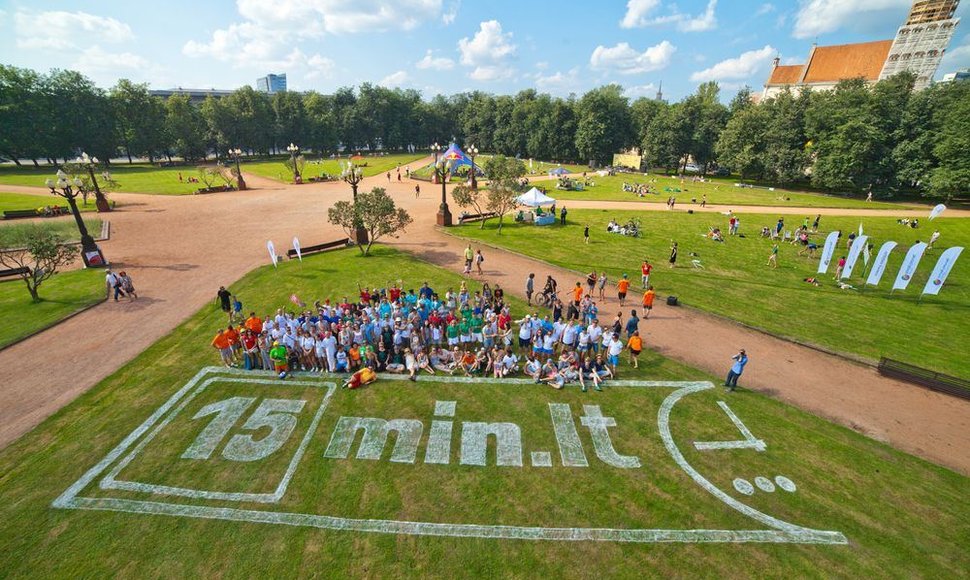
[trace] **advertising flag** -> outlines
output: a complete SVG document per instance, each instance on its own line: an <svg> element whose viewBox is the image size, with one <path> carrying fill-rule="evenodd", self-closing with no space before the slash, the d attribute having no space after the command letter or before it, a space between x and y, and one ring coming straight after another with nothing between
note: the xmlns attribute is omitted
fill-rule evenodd
<svg viewBox="0 0 970 580"><path fill-rule="evenodd" d="M818 273L822 274L826 273L834 253L839 235L837 231L832 231L827 237L824 246L818 269Z"/></svg>
<svg viewBox="0 0 970 580"><path fill-rule="evenodd" d="M272 262L275 268L277 265L277 256L273 242L271 240L267 242L267 249L271 257Z"/></svg>
<svg viewBox="0 0 970 580"><path fill-rule="evenodd" d="M302 262L302 256L300 243L297 237L294 237L292 241L293 247L295 251L300 262Z"/></svg>
<svg viewBox="0 0 970 580"><path fill-rule="evenodd" d="M924 242L918 242L911 247L907 253L891 290L905 290L910 282L915 272L923 254L928 245Z"/></svg>
<svg viewBox="0 0 970 580"><path fill-rule="evenodd" d="M863 249L863 257L864 263L867 267L871 259L870 246L868 240Z"/></svg>
<svg viewBox="0 0 970 580"><path fill-rule="evenodd" d="M933 220L935 218L940 216L947 207L943 204L937 204L931 211L929 216L929 220Z"/></svg>
<svg viewBox="0 0 970 580"><path fill-rule="evenodd" d="M869 274L866 284L875 286L879 283L888 263L888 259L892 251L898 244L893 241L886 241L881 247L877 255L872 269Z"/></svg>
<svg viewBox="0 0 970 580"><path fill-rule="evenodd" d="M853 242L847 258L846 264L842 271L841 278L846 279L850 278L855 265L857 262L863 248L867 246L868 242L868 237L864 235L859 235Z"/></svg>
<svg viewBox="0 0 970 580"><path fill-rule="evenodd" d="M859 227L858 232L858 236L862 236L863 234L863 225L861 221Z"/></svg>
<svg viewBox="0 0 970 580"><path fill-rule="evenodd" d="M963 247L951 247L944 251L940 256L921 294L925 294L938 295L955 262L963 250Z"/></svg>

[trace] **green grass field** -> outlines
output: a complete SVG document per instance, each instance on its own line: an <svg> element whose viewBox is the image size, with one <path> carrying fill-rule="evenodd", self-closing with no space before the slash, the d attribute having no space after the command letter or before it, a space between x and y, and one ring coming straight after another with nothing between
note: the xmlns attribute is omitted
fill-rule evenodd
<svg viewBox="0 0 970 580"><path fill-rule="evenodd" d="M126 164L113 164L109 170L117 185L114 189L120 192L177 195L191 194L204 185L200 183L188 183L188 177L197 177L198 173L195 166L170 167L156 167L146 163ZM2 166L0 170L0 184L8 184L28 186L45 187L44 183L47 178L52 177L56 170L48 166L37 168L30 166L17 167L13 166ZM179 182L179 174L183 175L183 181Z"/></svg>
<svg viewBox="0 0 970 580"><path fill-rule="evenodd" d="M105 299L104 271L81 269L57 274L42 284L39 290L42 301L33 302L23 282L18 278L0 282L0 317L5 321L0 327L0 347L7 346L40 329L52 324L81 309Z"/></svg>
<svg viewBox="0 0 970 580"><path fill-rule="evenodd" d="M162 428L141 439L132 456L116 455L96 477L75 490L93 509L54 509L51 504L217 356L207 343L224 320L222 312L210 305L26 436L0 452L0 568L7 577L198 576L433 576L642 577L645 570L657 576L747 576L755 564L763 576L856 576L959 577L970 568L964 540L970 533L967 479L759 394L743 391L729 396L714 388L688 395L669 411L671 440L691 466L727 495L761 512L795 524L844 534L848 544L652 544L519 540L400 535L273 524L266 511L354 518L357 526L378 520L518 526L757 530L767 526L742 515L697 485L665 449L657 411L674 389L613 386L600 393L581 394L575 387L560 392L534 385L382 380L360 391L337 390L313 433L308 429L325 396L324 385L314 376L267 384L238 383L239 376L217 371L205 390L187 400ZM385 284L390 272L408 271L407 288L427 280L438 290L457 286L460 277L380 247L372 258L359 258L353 249L258 269L230 287L249 309L265 312L288 306L292 292L306 300L355 294L356 283ZM415 418L430 426L435 401L457 401L449 466L424 463L424 435L414 464L389 462L391 440L378 461L325 457L337 417ZM224 441L246 433L251 409L219 439L200 435L211 418L197 415L204 406L235 397L261 399L236 401L256 408L267 397L307 401L292 420L292 437L272 438L266 428L255 434L255 444L235 449L251 458L258 449L278 449L261 459L243 462L226 459ZM614 468L596 458L588 430L576 423L590 467L562 467L550 423L548 403L567 403L576 417L585 405L596 405L617 423L610 431L617 453L639 457L639 469ZM525 467L497 467L491 442L486 467L459 465L461 421L509 421L521 426ZM196 498L148 492L146 487L113 488L103 475L119 467L115 480L228 492L267 493L279 482L288 460L305 438L308 446L278 504ZM706 380L710 377L646 351L639 371L622 370L625 379ZM696 451L693 441L738 439L738 431L715 402L723 399L767 449ZM797 484L797 491L756 492L749 497L734 491L732 479L782 475ZM210 459L184 459L180 456L194 440L214 445ZM529 451L552 450L553 467L532 467ZM112 510L161 509L163 503L183 516L138 514ZM256 519L263 523L184 516L202 515ZM523 313L521 301L513 300L514 313ZM278 412L275 424L287 424Z"/></svg>
<svg viewBox="0 0 970 580"><path fill-rule="evenodd" d="M13 240L24 230L33 228L33 226L38 225L61 236L63 241L80 241L80 235L74 218L70 216L64 216L30 221L18 220L6 222L0 222L0 248L14 247L15 243ZM96 238L100 236L102 228L102 220L98 218L85 218L84 222L90 234Z"/></svg>
<svg viewBox="0 0 970 580"><path fill-rule="evenodd" d="M67 201L60 197L52 195L43 196L27 194L0 192L0 213L6 211L36 209L50 205L54 205L67 207ZM80 211L85 212L91 212L97 210L92 197L86 207L80 200L78 206Z"/></svg>
<svg viewBox="0 0 970 580"><path fill-rule="evenodd" d="M912 203L867 202L862 198L847 197L817 193L776 189L734 187L734 179L714 179L707 182L692 183L688 177L682 185L679 178L661 175L625 174L601 177L590 171L589 178L595 184L582 191L556 190L557 180L543 180L532 183L546 188L549 195L557 199L576 200L624 201L665 204L669 196L675 196L679 207L689 207L695 198L694 205L699 205L706 193L708 205L725 206L749 206L753 205L799 207L877 209L919 209L922 213L922 207ZM634 193L623 191L622 184L649 184L655 193L639 197Z"/></svg>
<svg viewBox="0 0 970 580"><path fill-rule="evenodd" d="M417 165L413 162L428 156L424 152L414 154L392 154L384 156L366 156L362 159L353 161L356 165L363 166L363 172L366 177L392 172L392 178L396 176L396 168L400 165L403 177L405 166L412 164L412 170L417 170ZM241 163L241 167L244 173L249 173L284 182L292 182L292 176L284 165L285 157L271 160ZM341 171L338 159L328 159L320 160L308 158L303 173L304 180L324 174L339 175ZM341 161L347 161L345 156Z"/></svg>
<svg viewBox="0 0 970 580"><path fill-rule="evenodd" d="M821 233L811 238L821 246L828 231L841 228L847 235L863 224L876 253L884 241L898 241L879 287L858 291L843 291L834 285L834 261L819 288L802 281L817 271L818 258L796 255L801 246L780 243L779 268L774 271L765 265L773 243L758 236L762 225L772 227L779 216L741 214L741 231L747 238L728 237L724 244L704 237L710 226L720 226L726 233L728 217L722 215L594 210L571 210L567 227L539 227L507 223L501 236L497 235L497 222L489 221L483 231L477 223L456 228L455 232L581 272L606 269L611 283L627 272L639 289L640 262L647 257L655 267L651 280L660 295L677 295L682 302L783 336L874 359L884 356L970 379L970 366L952 338L965 334L965 316L970 306L970 270L966 261L957 263L940 295L917 302L927 278L943 248L970 244L970 220L940 218L913 231L890 218L849 218L822 216ZM937 226L943 234L935 249L927 251L907 291L888 295L908 246L920 239L926 241ZM644 238L636 239L605 233L606 225L612 217L623 223L634 216L642 219ZM677 269L668 269L670 241L678 240L680 250ZM861 264L849 282L858 288L864 284ZM583 225L590 224L591 245L582 245ZM704 269L692 269L690 252L698 254ZM787 228L794 229L803 222L795 216L787 216ZM834 260L847 253L843 243Z"/></svg>

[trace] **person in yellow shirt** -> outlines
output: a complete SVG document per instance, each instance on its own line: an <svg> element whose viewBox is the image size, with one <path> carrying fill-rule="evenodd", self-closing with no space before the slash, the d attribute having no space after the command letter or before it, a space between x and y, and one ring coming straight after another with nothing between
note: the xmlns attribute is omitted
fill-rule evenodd
<svg viewBox="0 0 970 580"><path fill-rule="evenodd" d="M643 347L643 341L639 334L639 331L634 331L628 340L627 346L630 352L630 363L634 368L638 368L638 359Z"/></svg>
<svg viewBox="0 0 970 580"><path fill-rule="evenodd" d="M652 309L655 298L655 292L652 285L647 288L647 289L643 296L642 305L642 318L647 319Z"/></svg>
<svg viewBox="0 0 970 580"><path fill-rule="evenodd" d="M621 307L625 304L625 301L630 284L627 274L624 274L622 278L617 283L617 289L619 302Z"/></svg>

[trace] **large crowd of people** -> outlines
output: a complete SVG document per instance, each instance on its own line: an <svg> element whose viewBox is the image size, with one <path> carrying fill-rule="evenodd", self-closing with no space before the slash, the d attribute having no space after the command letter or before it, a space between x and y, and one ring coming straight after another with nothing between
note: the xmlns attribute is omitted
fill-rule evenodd
<svg viewBox="0 0 970 580"><path fill-rule="evenodd" d="M602 383L618 376L621 357L627 350L630 365L636 367L644 344L639 332L640 318L636 310L618 311L610 324L601 324L593 293L578 282L569 293L566 305L558 298L556 281L549 276L546 283L553 297L548 306L522 315L513 315L501 286L484 283L481 290L470 290L465 283L440 293L425 283L418 289L405 290L400 281L383 288L361 288L356 298L327 299L295 312L282 308L271 314L242 316L240 300L221 287L217 299L229 318L227 326L217 332L211 343L227 367L273 371L283 380L293 372L347 374L344 386L351 389L374 381L383 373L400 374L415 382L422 374L491 377L526 377L559 389L575 382L584 392L590 387L600 391ZM647 287L643 314L648 314L654 295L652 287ZM630 283L625 276L618 285L624 299Z"/></svg>

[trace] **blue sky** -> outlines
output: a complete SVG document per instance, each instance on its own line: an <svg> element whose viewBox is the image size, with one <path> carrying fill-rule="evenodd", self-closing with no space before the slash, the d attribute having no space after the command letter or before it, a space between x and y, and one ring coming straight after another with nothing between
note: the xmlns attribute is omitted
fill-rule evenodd
<svg viewBox="0 0 970 580"><path fill-rule="evenodd" d="M718 80L727 99L744 83L760 89L776 55L785 63L804 62L812 42L834 44L891 38L908 13L910 0L713 0L637 0L604 2L413 0L227 0L144 2L105 0L86 2L0 0L0 62L42 70L65 68L78 69L106 88L122 77L160 88L238 88L269 72L287 73L290 89L328 92L338 87L370 82L421 90L426 97L471 90L510 94L527 87L559 95L578 94L603 83L619 82L631 97L653 96L662 81L665 96L675 101L692 92L701 81ZM966 1L957 12L963 19L938 74L970 67L970 1Z"/></svg>

